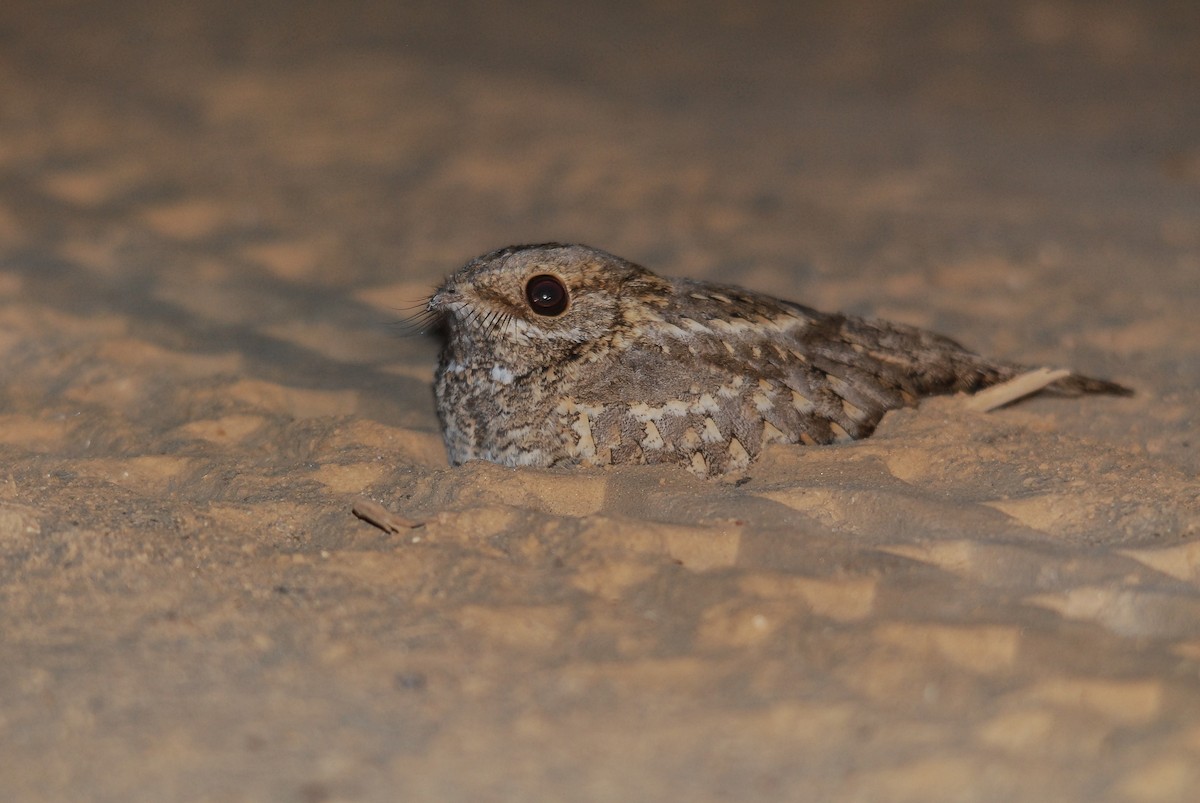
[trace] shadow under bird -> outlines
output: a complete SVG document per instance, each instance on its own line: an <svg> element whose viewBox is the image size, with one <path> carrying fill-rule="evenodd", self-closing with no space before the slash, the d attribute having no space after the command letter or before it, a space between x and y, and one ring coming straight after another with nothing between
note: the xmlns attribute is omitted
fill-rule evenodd
<svg viewBox="0 0 1200 803"><path fill-rule="evenodd" d="M947 337L911 326L816 310L737 287L679 278L664 278L620 257L583 245L549 243L506 247L476 258L449 277L428 301L427 312L444 322L447 338L434 379L437 407L451 464L477 459L513 466L549 466L675 463L708 478L743 473L769 442L816 445L867 437L888 410L915 405L922 396L979 390L1023 374L1029 367L979 356ZM1113 382L1070 374L1051 383L1045 391L1062 395L1093 393L1128 395L1130 390Z"/></svg>

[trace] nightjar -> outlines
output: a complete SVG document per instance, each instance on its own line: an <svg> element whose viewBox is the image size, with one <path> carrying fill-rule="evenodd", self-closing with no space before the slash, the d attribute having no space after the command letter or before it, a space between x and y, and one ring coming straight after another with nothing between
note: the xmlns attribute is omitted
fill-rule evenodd
<svg viewBox="0 0 1200 803"><path fill-rule="evenodd" d="M477 258L450 276L428 301L427 312L444 321L447 339L434 380L437 405L451 464L477 459L509 465L547 466L676 463L703 477L742 473L768 442L824 444L869 436L887 410L913 405L923 396L979 389L1014 377L1027 368L975 355L947 337L909 326L825 312L731 286L659 276L620 257L583 245L546 244L505 247ZM1070 374L1047 388L1060 394L1101 393L1128 394L1127 388L1107 381Z"/></svg>

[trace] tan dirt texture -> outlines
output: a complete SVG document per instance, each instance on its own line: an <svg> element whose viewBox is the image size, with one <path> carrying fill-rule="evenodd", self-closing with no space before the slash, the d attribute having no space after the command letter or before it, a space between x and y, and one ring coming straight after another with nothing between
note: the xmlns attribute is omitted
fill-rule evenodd
<svg viewBox="0 0 1200 803"><path fill-rule="evenodd" d="M1191 1L557 3L5 0L0 15L0 793L4 801L670 801L1193 801L1200 786L1200 9ZM439 342L397 327L445 275L475 255L512 242L585 241L669 274L733 282L816 306L935 328L995 356L1112 378L1136 389L1134 398L1031 399L985 414L949 397L886 418L876 437L842 446L772 448L742 484L701 481L674 467L550 471L447 465L429 385ZM350 512L361 496L422 527L379 530Z"/></svg>

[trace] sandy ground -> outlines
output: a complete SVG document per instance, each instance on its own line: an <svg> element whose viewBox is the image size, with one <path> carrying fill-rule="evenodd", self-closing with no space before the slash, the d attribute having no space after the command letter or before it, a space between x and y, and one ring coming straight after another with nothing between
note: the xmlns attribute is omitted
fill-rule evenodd
<svg viewBox="0 0 1200 803"><path fill-rule="evenodd" d="M1193 801L1200 776L1200 13L1194 2L675 3L521 4L497 14L488 3L7 2L0 23L0 799L18 801L734 800ZM561 472L446 465L429 386L438 343L393 327L450 270L494 246L549 239L590 242L669 273L734 281L810 304L934 327L989 353L1111 377L1137 388L1135 398L1035 399L985 416L947 398L887 418L876 437L850 446L772 449L743 486L702 482L675 468ZM426 525L388 535L350 515L361 495Z"/></svg>

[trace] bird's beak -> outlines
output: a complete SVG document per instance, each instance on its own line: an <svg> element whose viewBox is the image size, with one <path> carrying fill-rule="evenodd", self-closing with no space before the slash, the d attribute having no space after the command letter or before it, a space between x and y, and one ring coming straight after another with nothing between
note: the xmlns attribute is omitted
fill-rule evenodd
<svg viewBox="0 0 1200 803"><path fill-rule="evenodd" d="M463 300L462 297L452 285L442 285L430 298L427 305L427 309L431 312L439 314L445 314L451 311L455 305Z"/></svg>

